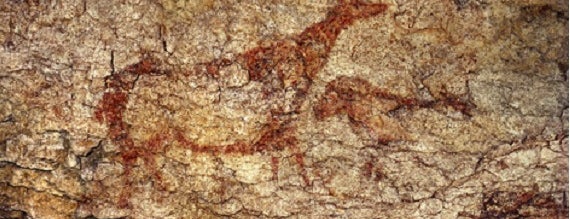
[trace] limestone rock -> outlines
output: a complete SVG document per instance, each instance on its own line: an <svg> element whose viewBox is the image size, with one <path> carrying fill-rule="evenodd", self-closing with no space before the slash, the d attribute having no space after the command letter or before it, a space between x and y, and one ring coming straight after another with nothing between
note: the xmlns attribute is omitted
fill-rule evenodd
<svg viewBox="0 0 570 219"><path fill-rule="evenodd" d="M556 0L496 1L478 0L441 1L437 0L245 1L231 0L209 1L139 0L117 1L28 1L14 0L0 2L0 73L0 218L202 218L233 217L456 218L568 217L568 1Z"/></svg>

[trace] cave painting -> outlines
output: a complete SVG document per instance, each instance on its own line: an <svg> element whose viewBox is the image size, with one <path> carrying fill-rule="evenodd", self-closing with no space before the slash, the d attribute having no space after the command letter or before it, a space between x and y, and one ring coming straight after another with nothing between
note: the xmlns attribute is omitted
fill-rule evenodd
<svg viewBox="0 0 570 219"><path fill-rule="evenodd" d="M401 109L434 108L444 108L448 107L461 113L466 116L470 116L471 111L474 106L470 102L466 101L459 97L447 97L436 100L422 100L415 98L395 95L386 90L374 86L369 82L361 78L357 77L340 76L327 84L325 91L319 101L314 107L314 112L318 119L323 119L335 115L346 114L351 122L352 127L357 129L362 127L368 130L372 138L383 144L399 140L408 140L406 131L402 128L397 120L390 115Z"/></svg>
<svg viewBox="0 0 570 219"><path fill-rule="evenodd" d="M299 174L306 185L312 184L304 167L304 156L298 145L295 122L315 77L326 64L329 54L342 30L359 20L378 16L387 10L387 4L372 4L353 0L340 2L330 10L324 20L308 27L300 34L248 50L229 59L222 58L199 64L189 72L176 71L161 69L158 61L148 57L105 78L106 90L95 113L95 118L108 127L108 139L120 148L119 161L124 166L123 180L127 189L133 185L131 173L137 161L142 161L155 185L160 189L162 178L155 158L164 151L166 145L181 147L195 154L209 154L214 156L249 155L261 153L271 157L270 164L276 179L279 166L279 151L292 156L301 169ZM346 113L354 126L365 127L382 144L406 139L406 133L397 120L389 116L389 112L402 108L432 107L436 105L444 105L467 114L471 106L457 99L426 101L392 95L359 78L339 77L327 85L325 93L313 109L317 118L322 119L339 114ZM176 118L144 140L133 137L137 133L151 130L148 126L132 124L127 118L135 86L141 86L139 78L159 77L165 81L189 81L197 77L224 83L217 84L235 95L251 95L245 100L225 102L222 108L218 97L213 96L212 101L195 108L190 107L171 109L170 116ZM117 203L122 207L129 206L130 191L124 188ZM241 116L232 120L218 116L228 112ZM208 127L208 123L217 122L225 126ZM228 77L237 77L241 80L224 80ZM245 131L239 133L230 131L241 128ZM230 134L208 135L208 133L225 133ZM187 101L182 95L178 101ZM371 105L378 108L372 113Z"/></svg>

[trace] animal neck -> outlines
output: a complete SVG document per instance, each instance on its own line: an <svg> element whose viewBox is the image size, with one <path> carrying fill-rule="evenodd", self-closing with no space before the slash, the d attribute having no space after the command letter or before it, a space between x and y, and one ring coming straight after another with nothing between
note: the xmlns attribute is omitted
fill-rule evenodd
<svg viewBox="0 0 570 219"><path fill-rule="evenodd" d="M350 1L342 1L329 12L324 20L311 26L301 33L296 41L302 46L307 46L314 45L323 46L327 53L328 53L333 46L338 36L342 31L344 29L353 24L356 20L369 18L377 15L385 11L387 8L387 4L375 4L363 3L356 0Z"/></svg>

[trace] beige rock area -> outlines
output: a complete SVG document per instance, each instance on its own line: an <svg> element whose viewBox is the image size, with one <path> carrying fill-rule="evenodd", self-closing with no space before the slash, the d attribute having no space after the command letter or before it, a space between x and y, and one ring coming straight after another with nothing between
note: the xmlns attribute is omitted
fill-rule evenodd
<svg viewBox="0 0 570 219"><path fill-rule="evenodd" d="M272 218L276 217L317 218L568 218L568 0L280 0L266 1L244 0L0 0L0 201L0 218Z"/></svg>

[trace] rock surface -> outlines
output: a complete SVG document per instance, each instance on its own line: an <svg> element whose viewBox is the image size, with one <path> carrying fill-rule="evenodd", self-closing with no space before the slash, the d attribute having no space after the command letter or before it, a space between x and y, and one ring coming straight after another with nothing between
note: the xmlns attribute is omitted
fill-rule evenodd
<svg viewBox="0 0 570 219"><path fill-rule="evenodd" d="M568 217L568 0L490 1L484 0L368 1L346 0L342 1L132 0L111 2L88 0L34 1L13 0L1 2L0 54L0 218L199 218L220 217L469 218Z"/></svg>

